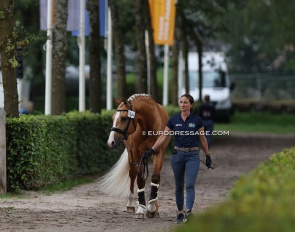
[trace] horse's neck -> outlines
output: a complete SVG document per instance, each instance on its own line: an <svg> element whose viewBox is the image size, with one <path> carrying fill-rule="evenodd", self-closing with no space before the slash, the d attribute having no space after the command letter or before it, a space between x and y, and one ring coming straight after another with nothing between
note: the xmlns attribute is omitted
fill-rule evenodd
<svg viewBox="0 0 295 232"><path fill-rule="evenodd" d="M158 107L156 103L144 102L144 101L141 102L137 101L136 104L136 111L138 115L138 122L140 125L143 131L153 130L155 126L155 122L158 109Z"/></svg>

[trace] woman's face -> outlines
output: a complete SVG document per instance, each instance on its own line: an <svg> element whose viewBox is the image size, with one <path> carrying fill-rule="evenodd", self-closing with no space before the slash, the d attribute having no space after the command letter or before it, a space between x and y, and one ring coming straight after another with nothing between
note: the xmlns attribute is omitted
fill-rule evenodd
<svg viewBox="0 0 295 232"><path fill-rule="evenodd" d="M192 106L188 98L184 96L180 98L179 106L182 112L183 111L190 111L190 110Z"/></svg>

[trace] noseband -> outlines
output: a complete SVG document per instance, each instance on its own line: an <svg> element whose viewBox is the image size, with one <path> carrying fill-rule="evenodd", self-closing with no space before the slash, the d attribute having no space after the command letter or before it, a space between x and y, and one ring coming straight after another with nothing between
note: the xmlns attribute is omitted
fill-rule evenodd
<svg viewBox="0 0 295 232"><path fill-rule="evenodd" d="M132 111L132 105L130 102L130 109L128 110L117 110L117 112L128 112L128 120L126 128L124 130L118 129L120 128L113 127L112 126L111 131L118 132L116 133L122 134L121 140L119 141L127 140L128 136L127 133L131 120L132 119L133 119L134 127L135 125L134 119L135 115L135 113L136 112Z"/></svg>

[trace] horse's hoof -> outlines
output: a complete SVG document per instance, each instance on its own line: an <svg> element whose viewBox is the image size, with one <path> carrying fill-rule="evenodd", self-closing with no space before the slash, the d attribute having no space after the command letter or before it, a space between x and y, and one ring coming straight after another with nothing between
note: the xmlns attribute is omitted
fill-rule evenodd
<svg viewBox="0 0 295 232"><path fill-rule="evenodd" d="M146 216L149 218L160 218L159 213L155 211L156 212L151 212L147 211Z"/></svg>
<svg viewBox="0 0 295 232"><path fill-rule="evenodd" d="M134 217L136 219L144 219L144 214L142 213L136 213Z"/></svg>
<svg viewBox="0 0 295 232"><path fill-rule="evenodd" d="M134 213L135 211L135 207L133 207L127 206L127 212L130 213Z"/></svg>

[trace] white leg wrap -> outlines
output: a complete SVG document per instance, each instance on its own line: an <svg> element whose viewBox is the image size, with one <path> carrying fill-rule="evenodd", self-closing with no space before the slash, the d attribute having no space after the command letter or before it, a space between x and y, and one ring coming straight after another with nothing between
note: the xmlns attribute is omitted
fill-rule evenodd
<svg viewBox="0 0 295 232"><path fill-rule="evenodd" d="M146 206L139 204L138 203L138 208L136 213L145 213L146 209Z"/></svg>
<svg viewBox="0 0 295 232"><path fill-rule="evenodd" d="M139 219L144 219L144 216L146 212L146 206L139 204L138 203L138 207L136 212L134 218Z"/></svg>
<svg viewBox="0 0 295 232"><path fill-rule="evenodd" d="M128 201L126 206L129 207L135 207L134 193L133 195L130 191L128 198Z"/></svg>
<svg viewBox="0 0 295 232"><path fill-rule="evenodd" d="M156 198L149 200L147 210L149 211L147 212L154 213L156 210L156 203L158 199L157 196ZM155 186L155 187L159 188L160 185L158 184L154 184L156 183L151 182L151 186Z"/></svg>
<svg viewBox="0 0 295 232"><path fill-rule="evenodd" d="M155 204L158 199L158 197L153 199L152 199L148 201L148 204L153 204L151 203Z"/></svg>
<svg viewBox="0 0 295 232"><path fill-rule="evenodd" d="M157 197L156 199L153 199L148 202L148 207L147 208L148 212L154 213L156 210L156 206L155 206L157 201Z"/></svg>
<svg viewBox="0 0 295 232"><path fill-rule="evenodd" d="M151 186L157 186L155 187L159 188L160 184L156 184L152 182L151 181Z"/></svg>
<svg viewBox="0 0 295 232"><path fill-rule="evenodd" d="M137 193L144 192L145 190L145 188L141 189L137 189Z"/></svg>

